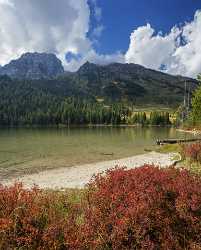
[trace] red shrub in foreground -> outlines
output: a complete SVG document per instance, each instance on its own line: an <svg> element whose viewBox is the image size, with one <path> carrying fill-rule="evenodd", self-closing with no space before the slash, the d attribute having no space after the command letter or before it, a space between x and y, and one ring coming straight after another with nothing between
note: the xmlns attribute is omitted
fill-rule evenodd
<svg viewBox="0 0 201 250"><path fill-rule="evenodd" d="M180 171L175 169L165 169L161 170L152 166L146 166L130 170L117 169L113 171L108 171L107 176L98 175L93 182L89 185L88 196L88 207L85 213L85 245L92 249L169 249L201 249L201 179L193 176L184 170Z"/></svg>
<svg viewBox="0 0 201 250"><path fill-rule="evenodd" d="M183 150L182 154L183 154L185 158L189 158L191 162L192 161L199 162L201 163L201 143L195 143L191 144L183 144L182 147L182 152Z"/></svg>
<svg viewBox="0 0 201 250"><path fill-rule="evenodd" d="M21 184L16 184L11 187L6 187L0 186L0 250L15 249L74 249L79 248L78 236L79 234L79 226L76 221L80 213L78 208L69 203L67 197L53 193L45 193L36 188L29 190L24 189Z"/></svg>
<svg viewBox="0 0 201 250"><path fill-rule="evenodd" d="M60 250L69 249L78 249L82 250L87 249L161 249L174 249L178 250L183 249L201 249L201 179L190 174L184 170L180 171L172 168L168 169L159 169L153 166L146 166L131 170L117 169L110 171L105 175L97 175L86 190L86 199L79 204L69 198L65 193L59 192L43 192L35 188L28 190L24 189L21 184L17 184L12 187L6 187L0 186L0 249L18 249L22 250L33 249L56 249Z"/></svg>

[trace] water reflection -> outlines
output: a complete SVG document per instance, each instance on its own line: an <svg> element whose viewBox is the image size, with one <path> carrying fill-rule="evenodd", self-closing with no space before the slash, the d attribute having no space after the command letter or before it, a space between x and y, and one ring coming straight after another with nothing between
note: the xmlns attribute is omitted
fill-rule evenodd
<svg viewBox="0 0 201 250"><path fill-rule="evenodd" d="M145 149L153 149L155 145L156 139L173 138L179 138L190 137L191 135L184 134L177 131L173 128L149 127L123 127L119 128L105 127L98 127L96 128L36 128L32 129L30 128L0 129L0 175L4 175L6 173L8 175L26 170L34 170L46 168L60 167L99 161L121 158L143 153Z"/></svg>

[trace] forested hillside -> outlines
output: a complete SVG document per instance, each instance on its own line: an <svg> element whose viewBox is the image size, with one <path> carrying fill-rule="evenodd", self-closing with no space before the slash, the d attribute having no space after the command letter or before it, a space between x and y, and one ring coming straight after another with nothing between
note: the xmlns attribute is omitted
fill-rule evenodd
<svg viewBox="0 0 201 250"><path fill-rule="evenodd" d="M183 99L185 83L186 81L188 85L191 93L197 85L197 81L193 79L180 76L169 75L158 71L152 70L136 64L126 64L114 63L109 65L103 66L98 65L87 62L75 73L70 75L82 88L87 89L88 93L96 97L104 99L106 101L125 101L137 104L161 104L169 106L178 105Z"/></svg>
<svg viewBox="0 0 201 250"><path fill-rule="evenodd" d="M121 104L113 104L109 106L97 103L90 99L66 96L62 93L56 91L53 95L53 89L48 90L47 88L41 87L39 82L35 86L35 82L11 80L7 77L2 77L0 80L0 125L38 125L79 124L119 124L128 114L128 108Z"/></svg>
<svg viewBox="0 0 201 250"><path fill-rule="evenodd" d="M44 54L44 59L42 53L29 53L14 61L0 69L0 125L31 125L70 124L116 124L130 122L147 123L147 116L144 120L144 114L140 114L136 117L132 117L132 107L136 105L162 105L175 107L181 104L183 100L185 81L191 94L197 86L196 80L179 76L174 76L151 70L135 64L125 64L115 63L104 66L97 65L87 62L76 72L64 72L60 61L53 55ZM165 114L161 121L168 120ZM159 114L160 120L163 115ZM154 122L150 121L151 125Z"/></svg>

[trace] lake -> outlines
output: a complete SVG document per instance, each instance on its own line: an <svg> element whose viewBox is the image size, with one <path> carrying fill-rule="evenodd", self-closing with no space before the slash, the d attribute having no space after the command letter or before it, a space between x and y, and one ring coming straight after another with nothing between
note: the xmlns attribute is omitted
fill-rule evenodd
<svg viewBox="0 0 201 250"><path fill-rule="evenodd" d="M151 127L144 128L140 127L120 127L116 128L112 127L99 127L95 128L25 128L0 128L0 179L17 176L22 174L36 172L45 169L50 168L69 167L74 165L122 158L139 154L144 153L146 149L154 149L155 147L156 139L173 138L183 138L192 136L188 134L179 132L173 128Z"/></svg>

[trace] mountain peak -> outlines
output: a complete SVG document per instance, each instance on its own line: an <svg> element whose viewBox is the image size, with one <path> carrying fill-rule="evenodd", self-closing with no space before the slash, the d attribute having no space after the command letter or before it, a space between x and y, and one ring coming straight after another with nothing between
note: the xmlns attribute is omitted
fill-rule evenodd
<svg viewBox="0 0 201 250"><path fill-rule="evenodd" d="M57 77L59 75L64 73L64 69L61 62L56 56L55 54L49 53L40 53L36 52L32 53L30 52L26 52L28 53L23 54L19 59L13 60L8 64L0 68L0 75L6 75L12 78L25 79L36 79L47 78L49 79Z"/></svg>
<svg viewBox="0 0 201 250"><path fill-rule="evenodd" d="M89 72L97 68L99 66L95 64L88 61L87 61L79 68L78 72L80 73L84 73Z"/></svg>

